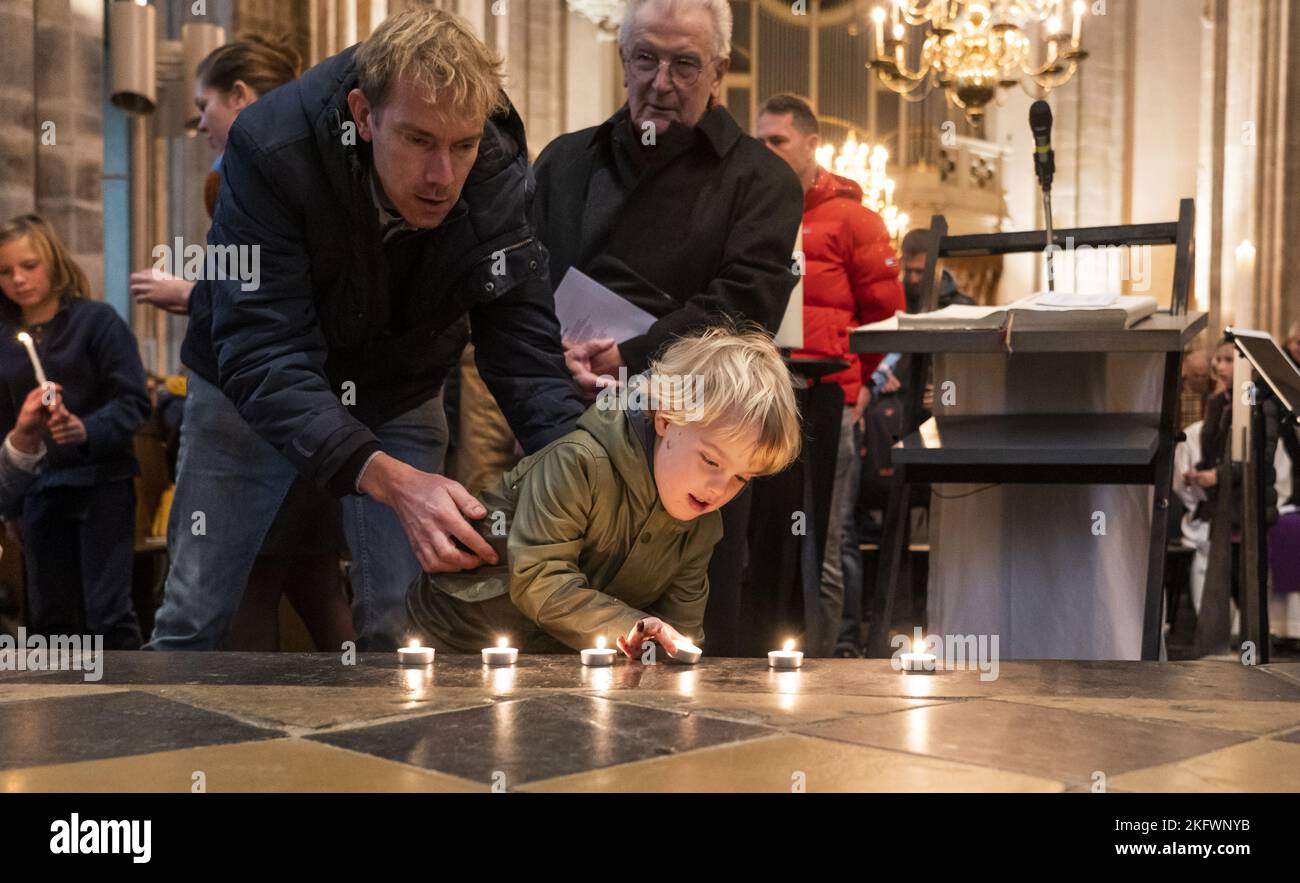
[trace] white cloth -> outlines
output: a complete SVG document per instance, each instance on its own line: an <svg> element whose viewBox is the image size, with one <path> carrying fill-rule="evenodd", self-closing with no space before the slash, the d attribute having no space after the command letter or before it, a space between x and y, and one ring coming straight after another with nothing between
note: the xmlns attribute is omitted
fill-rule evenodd
<svg viewBox="0 0 1300 883"><path fill-rule="evenodd" d="M1152 492L1148 486L1102 485L1003 485L977 491L974 485L935 485L931 516L931 553L927 631L939 635L998 634L1001 658L1140 659ZM972 414L1079 413L1081 432L1090 413L1158 413L1164 356L1160 353L1020 353L1016 354L943 354L935 356L935 407L938 417ZM954 382L955 404L943 404L945 381ZM1105 535L1094 535L1097 511L1105 515Z"/></svg>
<svg viewBox="0 0 1300 883"><path fill-rule="evenodd" d="M15 467L22 471L33 474L39 471L39 465L46 455L46 448L42 441L38 451L32 455L18 450L12 443L12 432L5 436L3 443L4 454Z"/></svg>

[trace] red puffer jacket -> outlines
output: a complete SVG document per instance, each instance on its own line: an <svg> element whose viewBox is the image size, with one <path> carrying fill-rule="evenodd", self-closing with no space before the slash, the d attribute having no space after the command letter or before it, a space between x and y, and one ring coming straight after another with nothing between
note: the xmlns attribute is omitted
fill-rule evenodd
<svg viewBox="0 0 1300 883"><path fill-rule="evenodd" d="M841 383L847 405L855 404L861 387L875 369L883 354L850 354L848 329L892 316L896 311L905 309L904 290L900 282L898 261L883 220L862 204L862 189L854 182L820 168L816 184L805 195L802 235L805 274L803 280L804 348L795 355L801 357L840 358L851 362L850 368L826 378Z"/></svg>

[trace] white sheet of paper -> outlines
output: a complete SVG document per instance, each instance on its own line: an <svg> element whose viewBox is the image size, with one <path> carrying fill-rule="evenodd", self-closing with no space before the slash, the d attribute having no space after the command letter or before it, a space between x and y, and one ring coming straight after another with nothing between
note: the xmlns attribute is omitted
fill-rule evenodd
<svg viewBox="0 0 1300 883"><path fill-rule="evenodd" d="M1112 306L1118 302L1121 296L1117 293L1083 293L1060 291L1053 292L1036 292L1030 300L1036 305L1048 307L1077 308L1100 308Z"/></svg>
<svg viewBox="0 0 1300 883"><path fill-rule="evenodd" d="M570 267L555 292L555 310L561 325L562 339L574 342L608 338L621 342L644 334L656 320L654 316L636 306L575 268Z"/></svg>

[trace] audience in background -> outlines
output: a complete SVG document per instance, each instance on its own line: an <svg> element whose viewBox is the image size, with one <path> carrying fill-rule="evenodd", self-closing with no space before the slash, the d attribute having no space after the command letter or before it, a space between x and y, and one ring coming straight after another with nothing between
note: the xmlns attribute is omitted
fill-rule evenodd
<svg viewBox="0 0 1300 883"><path fill-rule="evenodd" d="M803 345L794 358L839 359L849 366L816 382L840 384L844 397L818 602L813 621L805 623L804 652L811 656L831 656L840 634L846 590L842 551L850 543L848 533L859 480L863 417L870 398L872 377L882 358L881 354L857 354L849 351L849 329L890 317L906 306L898 275L898 260L887 229L881 217L863 205L863 193L859 184L820 167L815 159L820 140L818 121L810 106L795 95L777 95L767 100L760 114L755 136L790 165L804 189L803 241Z"/></svg>

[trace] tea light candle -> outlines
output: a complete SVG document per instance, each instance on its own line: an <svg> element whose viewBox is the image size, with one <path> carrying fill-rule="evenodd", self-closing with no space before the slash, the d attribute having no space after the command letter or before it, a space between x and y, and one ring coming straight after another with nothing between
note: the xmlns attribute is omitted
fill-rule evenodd
<svg viewBox="0 0 1300 883"><path fill-rule="evenodd" d="M605 647L606 642L604 636L598 636L595 648L581 649L581 660L583 665L590 666L612 666L615 656L614 649Z"/></svg>
<svg viewBox="0 0 1300 883"><path fill-rule="evenodd" d="M768 655L769 667L775 669L790 670L802 668L803 653L794 649L794 640L786 640L783 649L770 651Z"/></svg>
<svg viewBox="0 0 1300 883"><path fill-rule="evenodd" d="M935 654L925 652L925 644L924 640L916 639L913 644L913 652L900 654L901 669L906 672L935 672L937 658Z"/></svg>
<svg viewBox="0 0 1300 883"><path fill-rule="evenodd" d="M47 379L42 365L35 348L33 339L26 331L18 333L17 338L27 350L28 356L34 369L38 385L43 387L47 384Z"/></svg>
<svg viewBox="0 0 1300 883"><path fill-rule="evenodd" d="M508 639L502 636L498 641L497 647L484 648L481 652L483 665L504 666L514 665L517 661L518 652L517 648L507 646Z"/></svg>
<svg viewBox="0 0 1300 883"><path fill-rule="evenodd" d="M413 640L408 647L397 649L400 664L406 666L425 666L430 665L434 662L435 648L420 646L418 642Z"/></svg>

